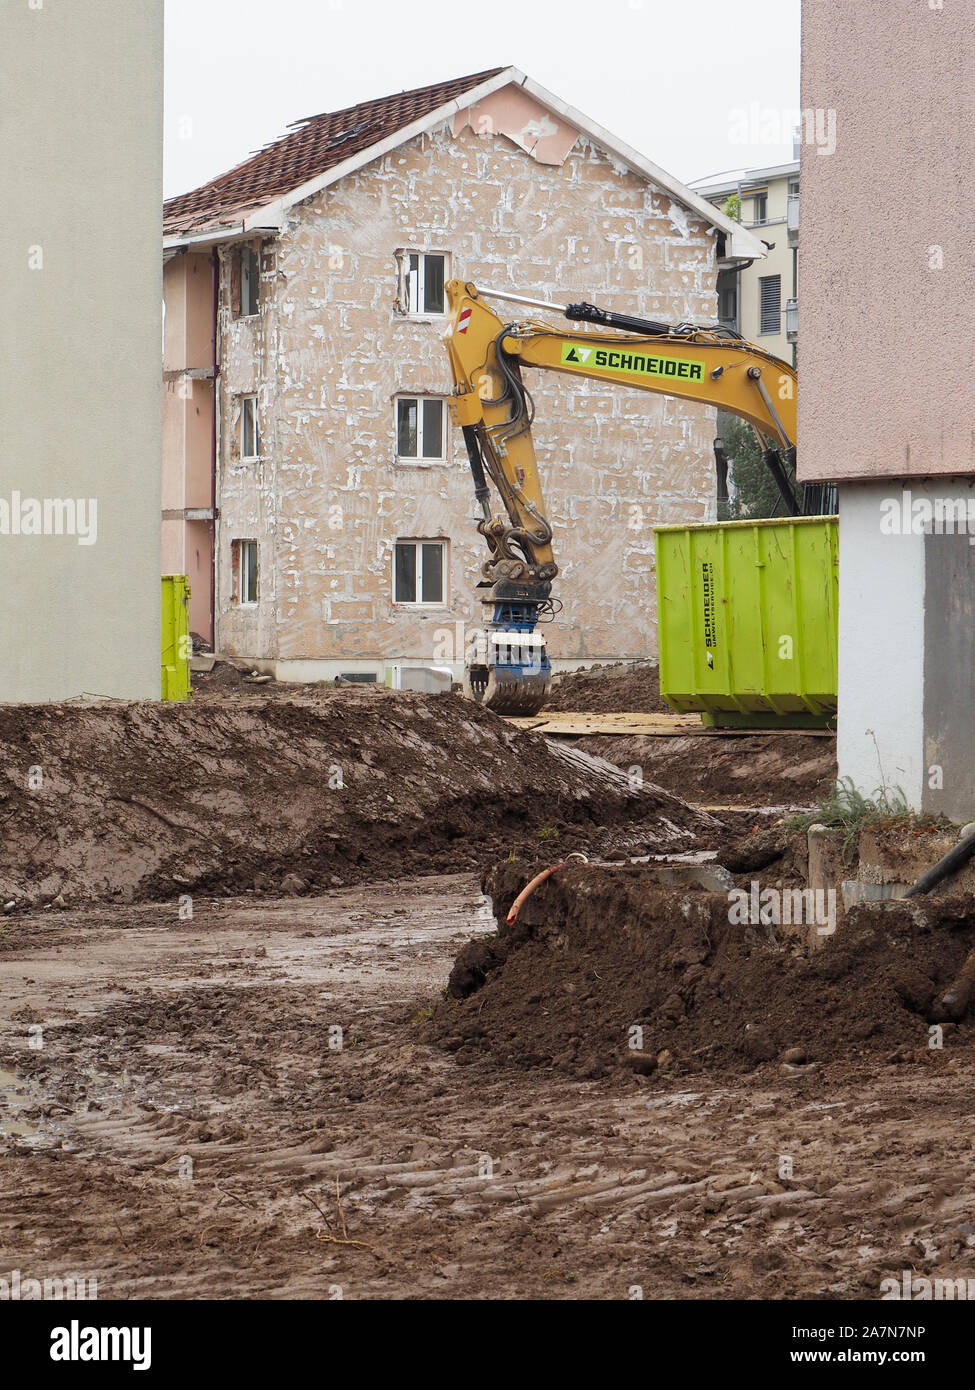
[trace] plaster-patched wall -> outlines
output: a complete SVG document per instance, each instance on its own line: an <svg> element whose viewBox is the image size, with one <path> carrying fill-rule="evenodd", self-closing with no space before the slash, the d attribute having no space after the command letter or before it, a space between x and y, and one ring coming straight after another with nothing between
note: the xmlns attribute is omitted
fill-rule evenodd
<svg viewBox="0 0 975 1390"><path fill-rule="evenodd" d="M477 121L417 138L295 208L289 229L262 248L262 313L246 320L231 318L229 260L225 254L221 301L219 646L225 651L264 660L460 659L443 637L457 622L482 620L472 594L486 550L475 531L472 489L462 438L452 431L445 465L398 465L393 407L397 393L451 393L441 319L413 320L397 312L397 250L447 251L453 276L560 302L585 298L657 319L714 321L714 235L705 224L578 136L562 164L540 164L500 134L477 134ZM579 661L656 651L652 524L713 517L713 411L645 394L528 371L525 378L538 407L534 434L561 573L555 587L565 611L547 630L552 657ZM449 539L449 591L444 609L403 609L392 604L392 548L397 537ZM257 606L241 606L232 596L231 542L256 537L260 546L260 594ZM244 463L234 457L240 394L260 396L262 460Z"/></svg>

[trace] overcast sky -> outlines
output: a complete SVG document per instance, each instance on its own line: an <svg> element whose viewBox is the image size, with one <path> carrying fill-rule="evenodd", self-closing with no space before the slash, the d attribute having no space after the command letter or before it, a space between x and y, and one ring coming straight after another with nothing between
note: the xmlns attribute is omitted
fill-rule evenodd
<svg viewBox="0 0 975 1390"><path fill-rule="evenodd" d="M248 0L166 0L166 119L165 186L167 196L188 190L229 168L302 117L495 66L514 65L686 183L726 169L774 164L792 158L788 113L799 106L799 0L539 0Z"/></svg>

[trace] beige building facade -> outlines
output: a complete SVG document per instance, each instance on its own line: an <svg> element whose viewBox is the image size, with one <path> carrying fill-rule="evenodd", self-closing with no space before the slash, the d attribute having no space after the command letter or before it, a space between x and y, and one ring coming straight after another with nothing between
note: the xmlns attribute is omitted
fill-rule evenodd
<svg viewBox="0 0 975 1390"><path fill-rule="evenodd" d="M400 94L414 105L396 116L362 107L328 117L324 146L364 123L372 144L275 202L247 208L237 222L212 208L223 184L168 203L167 283L181 308L167 315L170 523L189 567L197 561L191 523L215 536L215 646L289 680L342 675L384 681L422 667L455 678L462 668L465 625L482 621L473 591L486 551L479 537L467 456L445 408L452 386L444 347L444 282L451 278L561 303L585 299L658 320L712 322L719 265L762 252L754 237L510 68L460 81L466 89ZM714 517L713 410L528 371L536 408L535 437L560 568L555 594L564 606L546 632L555 666L652 655L656 651L653 525ZM192 284L217 303L213 338L186 298ZM206 448L215 455L213 500L206 498ZM394 123L431 102L412 128ZM266 163L249 177L269 178Z"/></svg>

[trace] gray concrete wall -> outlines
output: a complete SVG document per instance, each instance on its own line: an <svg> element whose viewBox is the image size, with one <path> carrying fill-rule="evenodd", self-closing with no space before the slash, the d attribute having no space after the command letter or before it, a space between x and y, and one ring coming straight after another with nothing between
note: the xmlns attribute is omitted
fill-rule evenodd
<svg viewBox="0 0 975 1390"><path fill-rule="evenodd" d="M160 691L161 182L163 0L3 0L3 41L0 45L0 140L3 152L4 254L0 260L3 312L0 339L0 634L0 701L50 701L86 694L157 699Z"/></svg>
<svg viewBox="0 0 975 1390"><path fill-rule="evenodd" d="M806 143L802 148L801 387L799 394L799 469L802 480L959 475L975 471L975 432L972 427L972 363L975 350L975 178L975 5L963 0L803 0L802 108L835 120L835 151L829 155Z"/></svg>
<svg viewBox="0 0 975 1390"><path fill-rule="evenodd" d="M975 697L975 524L971 533L925 535L924 734L925 778L922 801L923 808L963 823L975 819L975 753L972 722ZM975 521L975 493L970 480L960 480L952 495L962 502L971 504Z"/></svg>

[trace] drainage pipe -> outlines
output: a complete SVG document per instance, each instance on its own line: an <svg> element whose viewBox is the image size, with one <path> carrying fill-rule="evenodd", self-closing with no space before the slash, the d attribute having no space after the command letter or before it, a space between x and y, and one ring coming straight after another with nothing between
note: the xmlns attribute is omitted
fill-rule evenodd
<svg viewBox="0 0 975 1390"><path fill-rule="evenodd" d="M975 851L975 830L956 845L910 887L903 897L908 898L926 894L941 882L955 873L970 859Z"/></svg>

